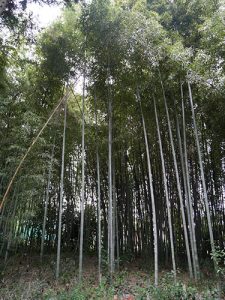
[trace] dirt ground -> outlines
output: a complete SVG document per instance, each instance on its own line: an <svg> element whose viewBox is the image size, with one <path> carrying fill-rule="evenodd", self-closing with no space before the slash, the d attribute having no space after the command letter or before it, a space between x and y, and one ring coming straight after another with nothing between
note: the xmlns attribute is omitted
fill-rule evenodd
<svg viewBox="0 0 225 300"><path fill-rule="evenodd" d="M82 284L79 283L78 276L78 261L70 255L62 255L60 267L60 276L59 280L55 280L55 275L56 259L55 255L50 255L45 257L41 265L39 256L28 256L25 254L22 256L11 257L6 266L1 262L0 285L0 300L15 300L19 299L24 300L33 299L31 300L46 299L50 300L63 299L72 299L76 300L89 299L111 299L115 300L126 299L130 300L143 299L151 300L154 299L167 299L166 294L158 295L158 298L150 298L146 292L147 287L153 285L153 274L141 267L141 263L137 261L130 264L124 264L119 271L116 272L113 281L113 288L106 270L103 269L102 284L99 286L98 277L98 264L95 257L85 257ZM160 275L162 287L173 282L173 276L171 272L161 270ZM190 282L186 273L179 272L179 279L183 285L182 290ZM206 299L211 300L219 298L205 298L199 295L199 298L186 298L189 299ZM213 283L209 282L210 288L213 289ZM199 283L198 290L202 289L201 283ZM176 299L186 299L177 297ZM174 287L172 283L171 289Z"/></svg>

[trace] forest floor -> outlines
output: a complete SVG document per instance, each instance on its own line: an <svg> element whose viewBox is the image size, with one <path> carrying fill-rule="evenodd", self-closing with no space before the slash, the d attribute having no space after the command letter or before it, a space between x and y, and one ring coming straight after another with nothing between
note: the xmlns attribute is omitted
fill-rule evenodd
<svg viewBox="0 0 225 300"><path fill-rule="evenodd" d="M138 261L128 264L124 264L115 274L112 285L108 276L102 276L102 281L99 286L98 280L97 263L96 258L92 257L86 257L84 261L83 282L81 285L78 281L78 262L69 255L63 254L61 261L61 265L60 278L57 282L54 277L55 263L55 256L51 255L44 258L43 264L40 264L40 260L38 256L23 256L11 257L5 267L1 262L0 285L0 300L21 299L21 300L32 299L65 300L70 299L78 300L95 299L118 300L122 299L133 300L138 300L145 299L149 300L158 299L162 300L177 299L205 299L209 300L218 299L225 299L225 294L218 292L218 285L217 280L210 278L209 274L202 275L202 279L197 282L189 280L187 273L179 271L176 285L174 282L172 273L167 271L161 271L159 288L155 289L153 274L144 269Z"/></svg>

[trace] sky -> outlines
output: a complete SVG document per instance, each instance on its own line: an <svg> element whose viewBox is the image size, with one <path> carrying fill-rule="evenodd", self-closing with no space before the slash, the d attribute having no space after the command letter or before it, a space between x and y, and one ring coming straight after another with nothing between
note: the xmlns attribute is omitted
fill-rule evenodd
<svg viewBox="0 0 225 300"><path fill-rule="evenodd" d="M58 5L51 5L51 6L44 4L41 5L37 3L28 3L26 12L27 11L32 13L36 24L37 24L39 28L43 28L48 26L49 25L60 16L62 6Z"/></svg>

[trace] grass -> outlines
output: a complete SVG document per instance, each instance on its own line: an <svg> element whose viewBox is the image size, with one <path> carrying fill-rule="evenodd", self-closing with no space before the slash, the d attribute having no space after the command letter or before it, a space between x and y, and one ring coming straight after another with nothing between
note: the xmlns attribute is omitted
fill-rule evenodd
<svg viewBox="0 0 225 300"><path fill-rule="evenodd" d="M0 300L18 299L25 300L30 299L34 300L38 299L55 300L78 300L95 299L118 300L122 299L139 300L145 299L150 300L174 300L178 299L182 300L191 299L208 300L219 299L219 295L216 280L205 275L197 282L191 281L188 277L186 273L179 271L176 284L174 281L172 272L161 271L159 287L155 288L153 284L154 280L153 275L148 271L140 267L141 264L135 262L129 265L121 267L121 270L115 273L112 283L106 272L102 278L101 284L98 283L97 260L93 257L85 257L84 264L83 281L79 284L78 277L78 262L72 258L70 254L63 254L61 261L61 272L60 278L57 282L54 277L55 263L55 256L49 256L45 257L43 264L40 264L39 257L23 257L19 256L10 258L6 267L1 267L0 288ZM220 299L225 299L221 293Z"/></svg>

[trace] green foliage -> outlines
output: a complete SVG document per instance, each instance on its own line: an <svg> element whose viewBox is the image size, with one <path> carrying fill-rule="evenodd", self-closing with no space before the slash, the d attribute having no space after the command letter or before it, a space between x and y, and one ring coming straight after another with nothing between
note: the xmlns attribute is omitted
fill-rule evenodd
<svg viewBox="0 0 225 300"><path fill-rule="evenodd" d="M188 283L181 281L183 280L178 279L176 283L174 283L173 273L166 273L163 277L158 287L151 285L147 290L145 295L149 295L152 299L156 300L165 299L171 300L176 299L188 300L195 299L205 299L203 300L217 299L219 294L219 290L215 287L211 288L204 282Z"/></svg>
<svg viewBox="0 0 225 300"><path fill-rule="evenodd" d="M213 261L215 261L217 268L216 272L217 272L218 277L223 279L224 281L225 279L225 250L218 247L216 247L214 252L211 253L211 257Z"/></svg>
<svg viewBox="0 0 225 300"><path fill-rule="evenodd" d="M142 287L144 285L140 286L137 281L133 286L130 292L131 294L135 295L135 299L140 300L148 299L149 298L155 300L192 300L196 299L213 300L218 298L218 291L215 287L210 289L206 286L202 285L200 289L197 285L193 285L179 281L175 283L170 280L170 275L166 275L158 287L156 287L153 285ZM59 293L54 299L64 300L85 299L113 299L114 294L119 297L123 297L127 292L128 287L126 286L129 274L126 272L117 273L117 274L111 287L108 284L106 278L103 277L101 282L99 286L92 286L88 284L76 284L76 287L71 290L72 291ZM54 297L51 290L45 294L45 299L51 299L51 297Z"/></svg>
<svg viewBox="0 0 225 300"><path fill-rule="evenodd" d="M152 287L150 289L150 294L153 298L154 299L166 299L170 300L175 299L182 299L186 300L191 299L195 299L196 292L197 292L195 288L189 287L181 283L177 283L172 285L170 284L166 284L158 288Z"/></svg>
<svg viewBox="0 0 225 300"><path fill-rule="evenodd" d="M58 295L59 296L53 297L54 293L50 290L45 294L44 299L48 300L50 299L65 300L76 300L97 299L113 299L113 297L114 293L113 288L109 287L104 281L104 277L101 283L99 286L95 287L88 286L84 284L76 284L76 287L74 288L69 292L63 292Z"/></svg>

